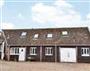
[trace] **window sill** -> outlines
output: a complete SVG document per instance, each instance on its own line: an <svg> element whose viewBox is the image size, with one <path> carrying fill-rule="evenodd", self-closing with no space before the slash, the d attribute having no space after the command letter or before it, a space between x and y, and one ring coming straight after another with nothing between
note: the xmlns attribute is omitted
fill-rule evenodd
<svg viewBox="0 0 90 71"><path fill-rule="evenodd" d="M29 54L32 55L38 55L36 54Z"/></svg>
<svg viewBox="0 0 90 71"><path fill-rule="evenodd" d="M10 55L20 55L18 54L10 53Z"/></svg>
<svg viewBox="0 0 90 71"><path fill-rule="evenodd" d="M89 57L90 55L80 55L84 57Z"/></svg>
<svg viewBox="0 0 90 71"><path fill-rule="evenodd" d="M45 54L45 56L53 56L53 54Z"/></svg>

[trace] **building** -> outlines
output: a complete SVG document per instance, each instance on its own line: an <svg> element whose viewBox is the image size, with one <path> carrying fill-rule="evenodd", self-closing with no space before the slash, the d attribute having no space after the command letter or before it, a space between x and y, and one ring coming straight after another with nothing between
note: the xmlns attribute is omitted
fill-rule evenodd
<svg viewBox="0 0 90 71"><path fill-rule="evenodd" d="M81 27L77 28L54 28L38 29L9 29L11 30L4 29L3 32L5 36L6 40L5 58L6 60L19 61L33 61L50 62L85 62L90 63L90 33L87 27Z"/></svg>

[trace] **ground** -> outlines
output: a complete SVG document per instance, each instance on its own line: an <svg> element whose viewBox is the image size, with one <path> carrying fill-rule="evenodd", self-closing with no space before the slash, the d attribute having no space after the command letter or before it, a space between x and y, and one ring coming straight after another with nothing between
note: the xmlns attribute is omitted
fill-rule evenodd
<svg viewBox="0 0 90 71"><path fill-rule="evenodd" d="M47 62L12 62L4 61L0 61L0 71L90 71L90 63L61 63Z"/></svg>

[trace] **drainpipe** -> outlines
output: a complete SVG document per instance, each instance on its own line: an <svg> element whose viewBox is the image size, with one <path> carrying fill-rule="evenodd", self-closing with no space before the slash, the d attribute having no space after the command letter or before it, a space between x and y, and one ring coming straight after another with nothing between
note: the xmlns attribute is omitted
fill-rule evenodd
<svg viewBox="0 0 90 71"><path fill-rule="evenodd" d="M57 62L57 47L55 42L55 62Z"/></svg>
<svg viewBox="0 0 90 71"><path fill-rule="evenodd" d="M40 46L40 62L42 62L42 46Z"/></svg>
<svg viewBox="0 0 90 71"><path fill-rule="evenodd" d="M78 63L78 49L76 45L76 63Z"/></svg>
<svg viewBox="0 0 90 71"><path fill-rule="evenodd" d="M8 46L7 51L7 57L8 55L7 60L10 61L10 46Z"/></svg>

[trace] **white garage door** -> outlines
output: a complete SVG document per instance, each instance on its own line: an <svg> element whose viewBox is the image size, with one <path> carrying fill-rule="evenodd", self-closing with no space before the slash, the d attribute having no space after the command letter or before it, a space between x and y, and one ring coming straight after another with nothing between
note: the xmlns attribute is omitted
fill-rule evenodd
<svg viewBox="0 0 90 71"><path fill-rule="evenodd" d="M60 48L60 61L63 62L76 62L76 48Z"/></svg>

